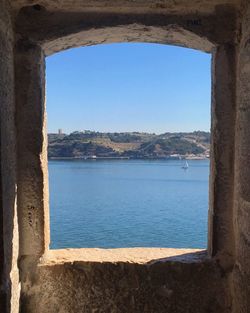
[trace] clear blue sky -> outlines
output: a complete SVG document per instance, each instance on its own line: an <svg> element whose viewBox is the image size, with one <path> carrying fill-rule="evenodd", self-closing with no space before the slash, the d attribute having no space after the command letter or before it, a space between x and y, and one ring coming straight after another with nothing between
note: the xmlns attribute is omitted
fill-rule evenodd
<svg viewBox="0 0 250 313"><path fill-rule="evenodd" d="M60 127L66 133L77 130L116 131L140 131L160 133L167 132L202 130L208 131L210 127L211 87L211 55L190 49L156 44L123 43L102 45L71 49L48 57L46 63L48 132L57 132Z"/></svg>

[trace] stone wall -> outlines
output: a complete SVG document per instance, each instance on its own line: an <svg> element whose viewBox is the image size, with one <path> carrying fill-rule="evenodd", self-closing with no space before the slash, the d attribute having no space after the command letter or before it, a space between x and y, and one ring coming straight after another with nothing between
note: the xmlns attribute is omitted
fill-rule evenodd
<svg viewBox="0 0 250 313"><path fill-rule="evenodd" d="M248 166L250 159L250 5L248 1L244 1L242 9L241 33L242 35L239 47L238 72L237 86L238 88L237 93L238 97L237 106L236 150L235 175L235 213L234 217L236 246L236 260L234 270L234 278L233 282L235 294L234 295L234 313L246 313L250 312L250 167Z"/></svg>
<svg viewBox="0 0 250 313"><path fill-rule="evenodd" d="M144 313L250 313L250 305L250 126L250 5L248 0L243 0L241 9L238 0L140 1L119 0L119 6L117 1L109 0L70 1L64 0L53 1L13 0L7 4L7 0L0 0L0 166L0 313L17 313L20 309L22 313L79 313L110 313ZM87 249L49 251L49 220L46 145L46 119L45 108L44 61L45 56L68 48L116 41L138 41L174 44L199 49L213 53L212 83L212 143L210 191L209 236L208 252L170 249L117 249L113 250Z"/></svg>
<svg viewBox="0 0 250 313"><path fill-rule="evenodd" d="M17 313L19 308L19 278L17 261L18 255L18 233L16 203L16 164L15 143L16 139L15 126L15 109L14 70L14 63L13 52L14 38L11 17L9 12L10 10L5 0L0 0L0 90L0 103L1 147L1 190L2 194L0 206L1 214L4 222L0 224L4 240L3 247L0 252L1 264L3 265L1 275L1 294L4 296L0 304L6 308L7 312ZM4 312L3 307L0 311Z"/></svg>
<svg viewBox="0 0 250 313"><path fill-rule="evenodd" d="M233 212L234 156L235 92L235 67L236 53L235 44L236 12L229 4L216 7L213 13L199 15L188 12L184 15L177 10L174 14L147 11L142 7L140 12L132 13L106 11L94 12L50 11L47 7L27 6L20 11L16 18L17 42L15 52L16 91L18 142L18 205L20 233L20 269L22 286L21 299L21 307L24 313L42 312L46 306L50 313L63 312L150 312L205 312L209 310L213 313L230 312L232 291L229 287L230 273L234 260ZM48 252L48 220L46 160L46 150L44 146L44 56L67 48L101 43L124 42L156 42L166 44L174 44L199 49L213 53L213 92L212 117L213 149L211 160L210 230L209 235L209 260L205 257L197 262L191 258L186 262L185 258L180 262L169 258L159 266L146 262L138 263L133 257L130 261L117 258L105 262L101 259L104 251L100 251L98 259L80 259L81 249L74 253L74 260L64 256L67 251L62 251L61 262L51 257L47 263L40 262L39 257ZM154 296L166 287L173 296L168 296L168 290L160 300L155 301ZM134 288L133 275L138 281L138 286ZM181 253L174 250L172 257ZM198 27L194 22L199 19ZM120 288L119 296L116 295Z"/></svg>
<svg viewBox="0 0 250 313"><path fill-rule="evenodd" d="M161 313L165 312L174 313L230 313L230 300L227 290L227 280L221 268L213 261L207 258L206 252L189 250L134 248L130 249L116 249L112 250L92 249L77 249L52 251L43 259L35 270L23 278L22 313L44 313L44 307L48 313L76 313L80 312L89 313Z"/></svg>

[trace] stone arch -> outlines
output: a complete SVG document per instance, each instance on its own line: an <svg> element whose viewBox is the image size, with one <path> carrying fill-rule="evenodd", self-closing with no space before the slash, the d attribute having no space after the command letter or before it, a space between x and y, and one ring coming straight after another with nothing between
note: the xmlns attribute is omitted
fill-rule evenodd
<svg viewBox="0 0 250 313"><path fill-rule="evenodd" d="M41 114L39 134L40 138L36 141L41 143L37 151L40 160L42 155L44 163L37 166L46 179L45 141L44 128L44 102L45 96L44 85L44 58L51 54L75 47L94 45L103 43L126 42L145 42L176 45L213 53L213 65L212 76L213 80L220 78L223 84L213 84L212 131L216 136L212 136L212 144L215 148L212 152L211 164L210 195L209 250L210 255L214 255L220 250L228 250L227 255L232 255L231 237L225 236L223 230L218 228L214 221L218 218L216 211L225 209L223 207L231 206L227 209L229 233L232 234L231 207L232 199L227 198L224 191L219 193L218 185L225 184L220 180L221 172L226 168L228 180L232 181L232 175L227 172L233 162L230 157L222 162L226 163L221 167L218 161L223 151L219 151L223 145L220 141L224 141L229 134L225 132L226 127L223 123L217 124L218 115L221 122L225 116L225 124L234 124L234 111L228 119L224 114L221 106L225 105L225 110L228 110L227 104L234 101L234 95L230 89L230 82L224 78L234 71L234 58L235 52L233 46L235 35L232 31L235 21L233 17L229 20L218 11L216 15L200 15L198 18L196 14L178 15L156 14L144 12L140 13L83 12L59 12L47 11L45 7L35 5L22 8L17 16L16 25L17 32L16 57L17 63L23 67L26 62L26 67L31 69L29 73L31 83L35 84L34 77L32 80L32 75L36 76L37 89L41 94L30 95L38 100L30 102L36 103L40 102L41 107L37 107ZM41 239L36 249L39 255L48 248L49 232L48 204L44 201L43 194L47 200L47 188L42 178L39 182L41 193L41 202L46 206L40 227L42 234L38 235ZM226 22L226 31L222 34L218 30L218 26ZM221 96L220 88L229 91ZM233 142L229 143L228 150L232 150ZM30 248L24 242L23 247ZM218 139L218 133L223 135ZM217 232L223 235L213 235ZM220 102L220 108L216 105ZM21 125L26 128L25 124Z"/></svg>
<svg viewBox="0 0 250 313"><path fill-rule="evenodd" d="M191 27L180 25L184 23L177 22L179 23L164 25L149 26L146 24L152 24L147 22L143 24L139 23L130 23L122 25L115 25L111 26L100 25L97 27L86 27L86 25L79 25L65 26L65 29L49 31L46 37L36 38L36 41L41 47L45 57L73 48L103 44L122 43L151 43L167 45L171 45L193 49L213 54L216 49L216 42L212 41L209 35L205 35L206 32L203 30L199 32L192 30L193 24ZM212 236L208 235L208 246L211 253L212 253ZM199 23L200 21L190 19L187 23ZM210 233L214 232L211 228Z"/></svg>
<svg viewBox="0 0 250 313"><path fill-rule="evenodd" d="M132 42L155 43L173 45L195 49L207 52L212 52L214 45L209 40L181 27L177 25L169 25L165 27L153 26L147 26L135 23L134 24L86 30L75 33L46 42L42 45L45 52L46 56L71 48L84 46L88 46L107 43Z"/></svg>
<svg viewBox="0 0 250 313"><path fill-rule="evenodd" d="M248 67L247 40L249 36L249 24L250 8L246 1L231 0L149 1L135 0L99 1L39 0L0 0L0 43L1 127L2 198L4 254L4 280L1 287L6 297L7 311L19 312L19 290L21 280L21 310L27 312L44 312L45 307L51 312L78 312L84 309L98 311L107 312L111 309L126 312L140 312L144 309L151 312L190 312L226 312L234 305L234 312L246 311L249 306L249 264L246 251L249 239L248 220L249 205L244 197L249 186L247 162L248 158L248 109L246 100L248 96ZM207 51L213 50L213 62L212 73L213 79L212 134L213 142L210 197L210 260L205 255L188 257L185 261L164 259L174 251L162 252L163 262L150 261L137 264L137 256L131 258L133 264L127 262L128 250L123 258L113 252L107 252L108 258L98 252L93 259L84 251L64 256L65 251L48 251L49 236L46 182L46 134L44 130L45 113L44 74L44 56L72 47L118 41L139 41L175 44ZM126 279L121 280L124 287L119 295L113 287L126 273ZM109 290L105 297L88 291ZM158 258L155 251L151 254L147 251L143 251L153 259ZM39 259L46 251L49 255L47 261ZM230 279L234 265L234 280ZM16 216L16 206L18 211L18 220ZM16 205L16 192L18 200Z"/></svg>
<svg viewBox="0 0 250 313"><path fill-rule="evenodd" d="M217 45L234 40L234 35L231 31L236 19L232 16L230 21L220 18L220 14L215 15L206 15L198 16L195 14L179 15L157 14L150 12L121 13L101 12L58 12L56 13L48 11L45 7L36 5L24 7L18 13L16 25L18 43L23 41L37 44L43 47L46 56L69 48L103 43L124 42L145 42L177 45L191 48L207 52L212 52L213 48ZM224 21L227 25L229 31L223 36L216 30Z"/></svg>

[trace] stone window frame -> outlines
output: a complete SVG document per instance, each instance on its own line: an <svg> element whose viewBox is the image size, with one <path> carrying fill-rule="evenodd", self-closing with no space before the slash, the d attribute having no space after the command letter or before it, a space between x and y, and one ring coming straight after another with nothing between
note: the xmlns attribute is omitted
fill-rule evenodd
<svg viewBox="0 0 250 313"><path fill-rule="evenodd" d="M183 46L212 53L212 97L211 154L209 200L209 218L208 247L207 252L209 257L215 256L226 266L230 266L233 261L234 242L233 225L233 195L234 177L233 173L234 157L235 91L236 52L234 31L236 19L233 14L230 19L225 16L225 12L202 16L198 17L194 14L190 16L153 14L144 15L140 14L102 13L71 13L59 12L50 14L41 5L22 8L16 20L17 37L15 48L16 109L18 186L17 193L17 201L19 230L20 256L31 256L37 260L46 255L54 252L49 249L50 236L49 231L49 206L47 152L46 114L45 103L45 57L54 53L70 48L104 43L121 42L150 42ZM224 28L224 32L217 30L222 24Z"/></svg>

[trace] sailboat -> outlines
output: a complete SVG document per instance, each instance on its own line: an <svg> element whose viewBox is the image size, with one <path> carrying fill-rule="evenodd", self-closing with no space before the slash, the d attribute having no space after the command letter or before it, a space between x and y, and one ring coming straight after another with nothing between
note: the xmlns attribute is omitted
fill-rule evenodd
<svg viewBox="0 0 250 313"><path fill-rule="evenodd" d="M183 169L187 170L189 167L187 160L183 166L182 165L182 169Z"/></svg>

